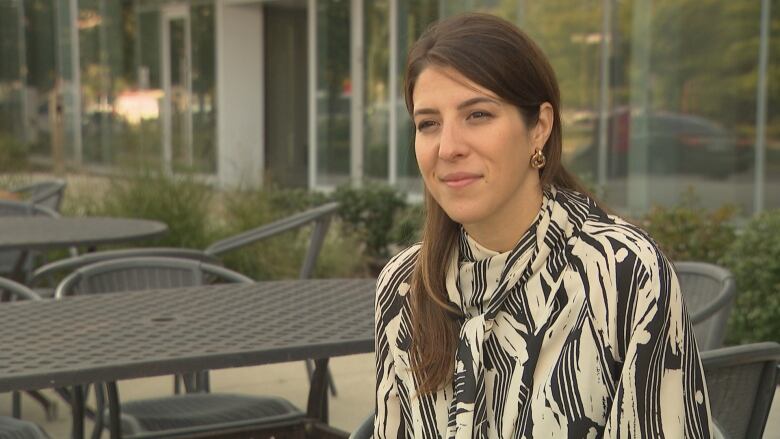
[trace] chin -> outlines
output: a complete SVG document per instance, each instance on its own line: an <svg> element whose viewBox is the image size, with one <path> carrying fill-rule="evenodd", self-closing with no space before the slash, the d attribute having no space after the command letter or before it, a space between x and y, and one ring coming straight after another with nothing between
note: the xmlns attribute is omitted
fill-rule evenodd
<svg viewBox="0 0 780 439"><path fill-rule="evenodd" d="M462 208L465 206L460 206L460 208L454 206L450 206L446 207L442 206L444 211L450 219L462 225L466 224L470 224L481 221L479 220L485 216L469 208Z"/></svg>

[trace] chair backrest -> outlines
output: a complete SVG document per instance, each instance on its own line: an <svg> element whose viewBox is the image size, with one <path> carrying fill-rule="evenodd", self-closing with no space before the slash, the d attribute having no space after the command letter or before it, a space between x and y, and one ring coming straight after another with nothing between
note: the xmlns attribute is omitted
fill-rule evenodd
<svg viewBox="0 0 780 439"><path fill-rule="evenodd" d="M252 283L253 280L237 272L215 265L191 259L160 257L134 257L99 262L79 268L62 280L55 290L55 298L78 294L91 294L114 293L162 288L170 288L201 285L211 283Z"/></svg>
<svg viewBox="0 0 780 439"><path fill-rule="evenodd" d="M687 309L690 314L699 350L709 350L721 347L724 338L726 326L736 292L736 286L732 274L724 268L713 264L698 262L678 262L674 264Z"/></svg>
<svg viewBox="0 0 780 439"><path fill-rule="evenodd" d="M372 437L374 430L374 422L375 414L371 413L351 434L348 439L368 439Z"/></svg>
<svg viewBox="0 0 780 439"><path fill-rule="evenodd" d="M766 424L777 384L777 366L780 359L780 343L766 342L747 345L735 346L704 352L701 356L705 373L712 414L720 429L731 439L750 438L761 438Z"/></svg>
<svg viewBox="0 0 780 439"><path fill-rule="evenodd" d="M21 195L25 201L33 204L42 205L55 211L59 211L66 186L66 182L62 180L52 180L33 183L27 185L12 189L11 192Z"/></svg>
<svg viewBox="0 0 780 439"><path fill-rule="evenodd" d="M40 300L40 298L34 291L19 283L6 278L0 277L0 295L5 299L8 295L10 300Z"/></svg>
<svg viewBox="0 0 780 439"><path fill-rule="evenodd" d="M33 272L29 284L34 286L47 285L51 286L56 277L69 273L76 269L99 262L136 257L170 257L194 260L216 265L220 265L220 261L215 257L207 254L203 251L192 249L165 247L144 247L136 248L94 252L59 260L42 266Z"/></svg>
<svg viewBox="0 0 780 439"><path fill-rule="evenodd" d="M215 242L205 249L205 253L217 256L254 243L259 241L314 222L314 227L307 252L303 262L299 277L303 279L310 278L313 272L333 214L339 209L339 202L331 202L305 211Z"/></svg>
<svg viewBox="0 0 780 439"><path fill-rule="evenodd" d="M39 215L53 217L59 217L60 215L55 211L45 206L23 201L0 200L0 217L34 216Z"/></svg>

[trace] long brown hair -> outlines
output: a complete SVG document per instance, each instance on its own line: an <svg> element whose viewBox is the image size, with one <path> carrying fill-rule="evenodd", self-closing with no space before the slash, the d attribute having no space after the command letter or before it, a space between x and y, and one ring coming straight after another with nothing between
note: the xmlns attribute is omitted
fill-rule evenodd
<svg viewBox="0 0 780 439"><path fill-rule="evenodd" d="M487 14L469 13L447 18L429 27L410 49L405 72L405 96L407 108L411 116L414 110L413 94L416 82L422 71L429 66L453 68L473 82L490 90L519 109L527 126L532 127L537 124L541 103L550 102L554 113L552 131L542 150L547 164L539 171L542 187L552 184L584 193L588 193L561 165L562 141L559 88L553 69L539 47L524 33L507 21ZM459 225L449 217L426 189L425 194L426 216L422 236L422 244L411 280L411 313L412 327L411 364L420 394L433 392L442 387L451 380L458 334L457 316L460 312L448 302L445 283L447 265L457 245Z"/></svg>

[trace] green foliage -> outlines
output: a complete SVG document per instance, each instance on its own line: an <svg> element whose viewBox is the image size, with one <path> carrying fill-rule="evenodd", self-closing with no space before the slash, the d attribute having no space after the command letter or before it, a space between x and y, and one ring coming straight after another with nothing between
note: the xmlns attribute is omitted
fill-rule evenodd
<svg viewBox="0 0 780 439"><path fill-rule="evenodd" d="M780 276L780 208L760 214L752 219L742 231L723 259L724 264L731 270L735 277L737 288L736 302L732 312L726 341L730 344L741 344L762 341L780 341Z"/></svg>
<svg viewBox="0 0 780 439"><path fill-rule="evenodd" d="M168 224L169 232L153 242L154 245L199 248L205 247L212 239L212 231L209 226L210 203L214 194L213 189L189 176L168 177L158 173L146 172L124 179L114 179L99 201L89 208L91 214L96 215L140 218L158 220Z"/></svg>
<svg viewBox="0 0 780 439"><path fill-rule="evenodd" d="M737 210L732 206L723 206L717 209L709 211L699 207L694 195L690 191L677 206L665 207L656 206L643 218L642 225L657 242L668 258L675 261L689 260L718 263L735 238L735 232L731 223Z"/></svg>
<svg viewBox="0 0 780 439"><path fill-rule="evenodd" d="M396 221L391 233L391 237L396 244L403 246L408 246L421 240L421 236L424 218L424 209L421 203L407 206L401 210L397 217Z"/></svg>
<svg viewBox="0 0 780 439"><path fill-rule="evenodd" d="M19 171L27 166L27 149L24 144L12 136L4 133L0 133L0 172Z"/></svg>
<svg viewBox="0 0 780 439"><path fill-rule="evenodd" d="M340 216L349 230L357 234L364 242L366 256L383 259L389 257L390 251L388 247L394 241L392 232L398 214L407 206L404 196L398 189L383 184L369 183L361 188L355 188L344 186L338 187L333 196L335 200L341 203Z"/></svg>

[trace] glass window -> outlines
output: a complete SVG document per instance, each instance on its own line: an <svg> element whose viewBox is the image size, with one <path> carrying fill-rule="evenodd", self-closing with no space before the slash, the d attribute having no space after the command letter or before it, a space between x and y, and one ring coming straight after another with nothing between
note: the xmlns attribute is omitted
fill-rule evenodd
<svg viewBox="0 0 780 439"><path fill-rule="evenodd" d="M135 45L137 49L136 60L136 70L137 90L128 92L121 98L127 107L126 116L128 124L137 137L137 151L136 160L146 167L153 169L162 169L162 124L161 113L162 101L164 94L161 76L161 13L157 10L146 11L138 11L136 16L137 30L135 34Z"/></svg>
<svg viewBox="0 0 780 439"><path fill-rule="evenodd" d="M82 103L82 131L83 157L85 162L108 165L122 163L128 158L134 156L137 148L137 137L130 134L128 125L133 119L125 110L124 105L118 105L117 99L131 89L133 80L132 76L134 20L131 3L105 0L79 0L78 5L79 50L80 56Z"/></svg>
<svg viewBox="0 0 780 439"><path fill-rule="evenodd" d="M215 17L213 4L191 6L190 16L192 43L192 87L191 102L192 126L193 132L192 136L194 156L194 169L202 172L215 173L217 168L216 149L216 130L217 110L216 106L215 53Z"/></svg>
<svg viewBox="0 0 780 439"><path fill-rule="evenodd" d="M26 100L23 112L23 121L26 131L26 139L29 145L31 153L43 156L51 155L52 131L52 119L55 115L57 92L54 86L56 77L55 62L55 50L54 29L56 29L54 6L52 0L36 0L25 2L25 30L24 34L26 86L24 92Z"/></svg>
<svg viewBox="0 0 780 439"><path fill-rule="evenodd" d="M265 110L265 182L286 187L306 187L308 183L309 132L308 127L308 53L307 14L305 8L282 7L268 4L263 7L264 30Z"/></svg>
<svg viewBox="0 0 780 439"><path fill-rule="evenodd" d="M614 98L609 117L610 133L608 151L609 201L616 206L625 206L633 214L640 214L655 204L670 205L679 203L683 194L692 189L703 206L713 208L729 203L740 207L744 215L753 211L755 103L758 55L760 1L744 0L726 2L662 1L615 2L617 21L612 37L615 52L614 77L610 92Z"/></svg>
<svg viewBox="0 0 780 439"><path fill-rule="evenodd" d="M326 2L317 2L317 76L316 99L317 161L316 165L317 185L326 186L334 186L348 182L350 177L350 102L351 92L350 69L350 6L348 0L335 0Z"/></svg>
<svg viewBox="0 0 780 439"><path fill-rule="evenodd" d="M389 19L388 0L365 0L364 9L364 52L365 68L364 79L365 83L364 108L364 176L369 179L388 180L388 134L389 112Z"/></svg>
<svg viewBox="0 0 780 439"><path fill-rule="evenodd" d="M768 68L767 70L768 100L766 134L766 154L764 198L764 208L769 209L780 209L780 81L778 72L780 72L780 32L777 28L776 23L780 22L780 8L776 2L772 6L770 23L776 24L770 31Z"/></svg>
<svg viewBox="0 0 780 439"><path fill-rule="evenodd" d="M23 14L18 2L0 2L0 143L13 137L19 140L24 139L22 119L22 102L23 90L21 77L24 57L18 48L23 47L24 41L19 37L24 36L20 14Z"/></svg>
<svg viewBox="0 0 780 439"><path fill-rule="evenodd" d="M398 0L398 64L398 84L397 111L398 128L397 144L395 150L398 173L397 183L400 189L419 194L422 190L422 185L414 153L414 128L406 108L403 84L408 51L411 46L428 26L434 21L438 19L440 2L436 0Z"/></svg>

